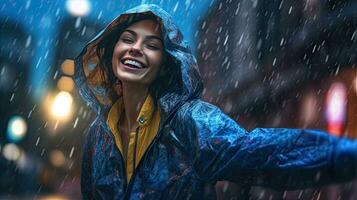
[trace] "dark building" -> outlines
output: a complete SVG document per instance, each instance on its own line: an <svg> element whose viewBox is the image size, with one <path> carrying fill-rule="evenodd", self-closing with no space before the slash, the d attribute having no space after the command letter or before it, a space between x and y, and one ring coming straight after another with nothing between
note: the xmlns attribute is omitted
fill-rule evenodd
<svg viewBox="0 0 357 200"><path fill-rule="evenodd" d="M356 53L356 45L357 3L350 1L315 1L311 0L301 1L240 1L224 0L216 3L216 7L212 9L202 23L199 33L198 54L198 60L205 83L205 98L211 102L220 104L223 108L233 116L247 115L257 120L262 111L267 113L271 110L276 110L290 95L295 94L305 86L311 84L318 84L330 76L334 76L343 70L353 68L357 60Z"/></svg>
<svg viewBox="0 0 357 200"><path fill-rule="evenodd" d="M0 18L0 41L1 45L0 50L0 103L1 107L0 124L0 149L4 149L4 147L9 141L6 135L9 121L13 116L19 116L35 123L29 123L28 128L28 134L25 138L30 138L32 134L34 134L36 125L37 123L30 119L32 110L37 106L29 99L29 93L31 90L31 85L28 84L29 74L29 67L32 61L31 58L33 55L33 42L36 40L19 24L6 18ZM17 167L16 163L12 161L6 160L2 153L0 155L0 169L3 173L0 177L0 195L3 193L22 193L33 192L37 190L36 179L37 170L36 169L36 165L32 165L30 170ZM19 141L19 145L24 147L29 144L25 141ZM31 150L28 154L31 155ZM19 185L19 182L24 183Z"/></svg>

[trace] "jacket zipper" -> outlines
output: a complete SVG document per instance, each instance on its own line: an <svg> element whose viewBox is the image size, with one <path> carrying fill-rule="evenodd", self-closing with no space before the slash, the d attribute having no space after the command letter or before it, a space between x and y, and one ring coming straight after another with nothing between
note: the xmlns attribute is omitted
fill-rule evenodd
<svg viewBox="0 0 357 200"><path fill-rule="evenodd" d="M137 127L135 133L135 137L134 135L135 139L134 146L133 161L133 172L134 174L136 163L136 159L137 145L138 135L138 131L139 127Z"/></svg>
<svg viewBox="0 0 357 200"><path fill-rule="evenodd" d="M156 142L161 134L163 128L166 123L173 117L176 112L183 104L184 103L180 103L177 107L173 109L173 110L162 124L161 123L158 132L156 136L149 146L146 150L143 156L139 162L138 167L139 168L146 156L151 149L152 147ZM136 170L134 170L130 180L127 186L125 192L123 200L124 199L130 199L130 194L127 192L131 189L133 182L133 178L134 178L136 174Z"/></svg>

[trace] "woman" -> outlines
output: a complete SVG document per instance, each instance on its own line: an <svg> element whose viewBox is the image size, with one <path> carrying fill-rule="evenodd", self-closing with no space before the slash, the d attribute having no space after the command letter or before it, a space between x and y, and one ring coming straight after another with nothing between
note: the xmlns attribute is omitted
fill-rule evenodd
<svg viewBox="0 0 357 200"><path fill-rule="evenodd" d="M228 117L217 107L201 100L202 84L195 59L177 27L166 12L154 5L143 5L132 9L121 15L85 47L83 51L76 60L75 80L81 95L97 114L97 118L89 128L85 143L82 165L81 186L84 199L206 199L215 198L214 183L219 180L227 180L249 185L259 185L282 189L294 189L333 182L349 180L355 177L357 158L357 143L346 139L339 139L318 131L285 129L256 129L249 133Z"/></svg>

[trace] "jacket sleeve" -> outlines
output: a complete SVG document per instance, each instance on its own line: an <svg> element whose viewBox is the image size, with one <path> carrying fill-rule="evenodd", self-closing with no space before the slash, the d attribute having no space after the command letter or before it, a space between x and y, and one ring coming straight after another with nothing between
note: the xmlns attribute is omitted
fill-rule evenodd
<svg viewBox="0 0 357 200"><path fill-rule="evenodd" d="M94 141L97 127L94 121L89 128L87 130L83 147L83 151L81 167L81 187L82 199L85 200L93 199L93 188L94 186L92 180L92 167L93 149Z"/></svg>
<svg viewBox="0 0 357 200"><path fill-rule="evenodd" d="M334 137L322 131L278 128L276 129L259 128L249 132L240 127L237 123L227 116L221 110L214 106L205 102L201 102L193 106L190 119L191 126L197 135L198 146L197 155L194 165L194 169L199 178L208 181L227 180L247 185L257 185L271 187L279 190L286 189L296 189L330 183L350 180L356 176L357 152L357 142L346 139Z"/></svg>

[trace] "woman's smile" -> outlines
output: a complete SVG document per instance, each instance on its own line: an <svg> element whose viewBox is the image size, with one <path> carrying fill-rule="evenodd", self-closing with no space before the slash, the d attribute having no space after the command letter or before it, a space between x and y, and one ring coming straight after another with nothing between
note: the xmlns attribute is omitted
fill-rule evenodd
<svg viewBox="0 0 357 200"><path fill-rule="evenodd" d="M131 57L126 57L122 59L121 59L120 63L122 64L124 69L133 70L141 70L147 68L147 65L145 64L141 61Z"/></svg>
<svg viewBox="0 0 357 200"><path fill-rule="evenodd" d="M122 59L121 63L131 68L141 69L146 68L146 65L145 65L139 61L134 59L129 58L125 58L123 59Z"/></svg>

